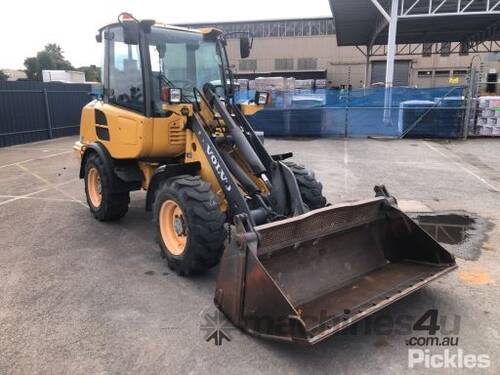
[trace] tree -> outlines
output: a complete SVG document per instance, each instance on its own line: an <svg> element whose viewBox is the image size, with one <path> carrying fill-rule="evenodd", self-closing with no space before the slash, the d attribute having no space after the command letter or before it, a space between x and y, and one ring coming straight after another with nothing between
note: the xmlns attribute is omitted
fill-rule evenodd
<svg viewBox="0 0 500 375"><path fill-rule="evenodd" d="M26 70L25 71L29 80L37 80L38 78L38 70L39 72L38 65L38 61L36 57L30 57L25 59L24 64L26 68Z"/></svg>
<svg viewBox="0 0 500 375"><path fill-rule="evenodd" d="M0 72L0 81L7 81L9 77L7 74L5 74L1 69Z"/></svg>
<svg viewBox="0 0 500 375"><path fill-rule="evenodd" d="M74 69L70 62L65 59L64 57L62 48L59 45L52 43L46 45L42 51L37 52L36 56L26 58L24 62L28 79L37 80L42 80L42 70L72 70Z"/></svg>
<svg viewBox="0 0 500 375"><path fill-rule="evenodd" d="M77 70L85 73L85 80L88 82L101 82L101 69L95 65L89 65L91 66L87 66L79 67Z"/></svg>

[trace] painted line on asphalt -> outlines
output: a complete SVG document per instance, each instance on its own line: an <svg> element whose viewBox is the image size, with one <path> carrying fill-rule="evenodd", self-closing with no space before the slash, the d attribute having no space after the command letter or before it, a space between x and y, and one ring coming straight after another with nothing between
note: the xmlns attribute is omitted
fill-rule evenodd
<svg viewBox="0 0 500 375"><path fill-rule="evenodd" d="M56 189L67 184L74 182L78 180L78 178L76 178L58 184L49 186L44 188L24 195L18 196L14 198L6 200L7 201L0 202L0 206L19 200L28 198L40 193L47 191L52 188L56 188ZM89 207L84 203L71 197L71 201L78 203L82 205L87 208Z"/></svg>
<svg viewBox="0 0 500 375"><path fill-rule="evenodd" d="M483 184L496 192L500 192L500 189L487 181L482 177L477 174L468 168L462 163L456 160L450 156L445 154L437 148L429 144L428 142L424 141L423 143L430 149L435 152L439 154L452 162L464 171L469 174L475 178ZM455 156L460 160L459 156L453 155Z"/></svg>
<svg viewBox="0 0 500 375"><path fill-rule="evenodd" d="M28 199L44 201L64 202L67 202L78 203L78 202L72 199L52 198L47 198L32 196L26 196L6 195L0 195L0 198L12 198L10 199L17 198L14 200L23 199ZM5 202L0 202L0 203L4 203Z"/></svg>
<svg viewBox="0 0 500 375"><path fill-rule="evenodd" d="M24 164L32 161L41 160L58 156L70 153L73 151L65 151L59 153L41 156L42 157L28 159L21 161L8 164L0 166L0 169L15 166L20 164Z"/></svg>
<svg viewBox="0 0 500 375"><path fill-rule="evenodd" d="M50 188L46 187L48 188L41 189L37 191L21 196L16 197L2 202L0 202L0 206L16 201L20 199L21 199L32 196L33 195L47 191Z"/></svg>
<svg viewBox="0 0 500 375"><path fill-rule="evenodd" d="M26 167L20 164L16 164L17 167L26 172L30 174L41 181L45 183L49 186L55 189L67 197L77 202L86 207L87 207L84 203L76 199L68 193L52 183L43 177L32 171Z"/></svg>

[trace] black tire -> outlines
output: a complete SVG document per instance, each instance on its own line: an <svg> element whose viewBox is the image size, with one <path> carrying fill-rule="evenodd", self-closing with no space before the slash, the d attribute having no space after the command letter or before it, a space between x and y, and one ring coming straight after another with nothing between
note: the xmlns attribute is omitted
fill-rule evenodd
<svg viewBox="0 0 500 375"><path fill-rule="evenodd" d="M100 221L113 221L121 219L127 212L130 201L129 192L119 193L114 193L111 189L111 177L107 172L102 161L98 155L94 153L88 157L85 166L85 191L88 205L93 216ZM93 167L99 174L101 190L101 202L97 206L93 204L89 194L89 172Z"/></svg>
<svg viewBox="0 0 500 375"><path fill-rule="evenodd" d="M326 198L322 195L322 184L316 179L313 171L307 169L303 166L292 162L284 162L293 173L297 181L303 202L307 205L308 208L312 210L324 207L326 206L327 202Z"/></svg>
<svg viewBox="0 0 500 375"><path fill-rule="evenodd" d="M225 214L221 212L217 196L212 192L210 184L204 181L199 176L182 175L166 179L158 188L153 206L154 217L157 228L157 239L163 255L166 259L169 267L180 275L200 274L218 264L223 253L226 236L225 219ZM160 210L166 200L174 201L180 207L183 216L182 221L187 239L183 252L179 255L174 255L168 248L162 236L160 225Z"/></svg>

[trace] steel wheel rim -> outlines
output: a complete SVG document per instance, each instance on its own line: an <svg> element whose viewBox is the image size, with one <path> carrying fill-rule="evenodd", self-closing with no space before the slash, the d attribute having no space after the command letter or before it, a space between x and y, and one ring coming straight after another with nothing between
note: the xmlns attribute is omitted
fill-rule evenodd
<svg viewBox="0 0 500 375"><path fill-rule="evenodd" d="M162 238L169 252L176 256L182 255L185 250L187 241L187 229L185 221L185 217L179 205L174 200L167 200L162 203L159 215L159 225Z"/></svg>
<svg viewBox="0 0 500 375"><path fill-rule="evenodd" d="M91 167L88 172L87 183L88 191L90 200L92 205L97 208L101 205L102 199L102 187L100 175L98 171L95 167Z"/></svg>

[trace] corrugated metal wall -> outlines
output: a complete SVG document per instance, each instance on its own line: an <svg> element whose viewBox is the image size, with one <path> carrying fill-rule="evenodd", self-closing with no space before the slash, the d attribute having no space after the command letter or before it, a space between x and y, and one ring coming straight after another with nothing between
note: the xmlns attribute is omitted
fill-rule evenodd
<svg viewBox="0 0 500 375"><path fill-rule="evenodd" d="M395 61L394 69L394 73L393 86L409 86L410 70L410 62L405 60L402 61ZM371 80L372 84L376 83L385 82L386 66L386 61L372 61Z"/></svg>
<svg viewBox="0 0 500 375"><path fill-rule="evenodd" d="M70 84L55 82L46 83L31 81L18 81L14 82L0 82L0 147L48 139L52 138L78 134L81 108L90 101L91 86L86 84Z"/></svg>

